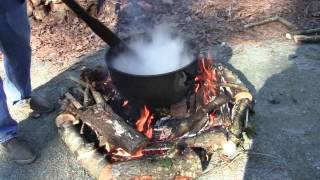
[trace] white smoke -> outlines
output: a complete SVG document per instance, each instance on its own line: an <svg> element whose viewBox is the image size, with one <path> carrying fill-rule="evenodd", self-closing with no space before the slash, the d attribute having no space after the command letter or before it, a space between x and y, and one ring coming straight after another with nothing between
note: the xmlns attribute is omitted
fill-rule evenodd
<svg viewBox="0 0 320 180"><path fill-rule="evenodd" d="M167 27L163 26L158 26L152 31L150 31L151 41L142 40L142 39L132 42L128 45L137 55L136 59L127 54L123 54L118 56L118 58L113 61L113 67L118 70L129 74L142 75L149 75L162 74L174 71L185 66L189 64L193 61L192 53L188 52L183 39L179 37L172 37L172 33Z"/></svg>

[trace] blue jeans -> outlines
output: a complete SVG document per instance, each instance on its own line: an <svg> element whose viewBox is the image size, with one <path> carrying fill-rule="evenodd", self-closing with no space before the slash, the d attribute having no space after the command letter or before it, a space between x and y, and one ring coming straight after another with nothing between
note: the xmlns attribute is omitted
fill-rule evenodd
<svg viewBox="0 0 320 180"><path fill-rule="evenodd" d="M16 136L17 128L17 122L12 119L8 111L7 104L7 98L13 101L23 99L29 96L31 92L30 73L31 54L30 41L30 28L26 11L26 6L24 4L19 7L5 14L0 14L0 49L4 56L5 80L4 83L0 77L0 144Z"/></svg>

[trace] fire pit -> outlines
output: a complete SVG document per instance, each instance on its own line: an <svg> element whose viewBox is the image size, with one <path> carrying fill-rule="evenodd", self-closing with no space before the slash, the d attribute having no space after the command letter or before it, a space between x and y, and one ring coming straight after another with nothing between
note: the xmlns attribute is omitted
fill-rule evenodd
<svg viewBox="0 0 320 180"><path fill-rule="evenodd" d="M203 171L210 160L210 156L213 152L221 150L227 156L233 155L241 139L242 132L245 128L248 117L248 113L252 100L252 96L237 76L220 64L214 64L209 54L206 58L195 59L199 53L194 53L195 49L182 43L179 39L167 38L159 33L155 32L156 38L152 38L152 43L160 42L156 49L148 49L154 45L133 46L119 39L115 34L96 19L91 17L73 0L63 0L87 25L111 47L106 57L109 72L106 72L106 68L84 69L79 78L70 78L79 85L70 89L61 100L61 111L56 121L60 136L66 145L90 174L99 179L186 179L198 177ZM157 66L163 62L162 67L166 67L165 71L146 73L145 71ZM128 73L139 68L143 70L138 72ZM132 66L127 65L130 63L137 63ZM144 64L149 64L148 69ZM146 57L143 53L148 52ZM137 51L136 47L140 47Z"/></svg>
<svg viewBox="0 0 320 180"><path fill-rule="evenodd" d="M245 128L248 120L248 113L251 106L252 96L249 91L236 75L221 64L215 64L209 57L199 58L198 63L199 70L194 80L193 87L181 101L166 107L160 107L154 108L147 105L138 106L121 96L112 83L111 79L105 69L100 67L93 69L84 69L79 78L71 77L78 85L66 92L61 101L61 111L56 120L60 136L66 145L88 172L98 179L186 179L198 177L204 170L204 164L210 161L209 155L216 151L221 151L224 155L229 156L233 154L241 140L241 134Z"/></svg>

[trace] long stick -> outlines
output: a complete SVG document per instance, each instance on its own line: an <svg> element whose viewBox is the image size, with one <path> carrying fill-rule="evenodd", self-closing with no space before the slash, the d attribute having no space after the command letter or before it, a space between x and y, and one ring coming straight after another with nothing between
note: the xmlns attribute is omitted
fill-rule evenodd
<svg viewBox="0 0 320 180"><path fill-rule="evenodd" d="M294 41L297 43L319 43L320 41L320 35L309 36L303 35L294 35Z"/></svg>
<svg viewBox="0 0 320 180"><path fill-rule="evenodd" d="M117 45L121 44L121 40L109 29L105 26L101 22L87 14L87 12L73 0L62 0L65 4L89 26L102 40L106 42L109 46L114 47L119 46Z"/></svg>

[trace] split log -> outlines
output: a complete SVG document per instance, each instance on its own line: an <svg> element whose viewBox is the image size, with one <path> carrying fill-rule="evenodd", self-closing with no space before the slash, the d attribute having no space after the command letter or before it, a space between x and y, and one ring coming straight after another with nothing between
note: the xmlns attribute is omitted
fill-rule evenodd
<svg viewBox="0 0 320 180"><path fill-rule="evenodd" d="M146 137L135 129L126 123L121 117L114 113L112 109L109 105L105 104L99 104L92 106L88 107L85 111L79 111L76 116L83 121L83 122L89 126L96 132L100 135L108 139L108 142L115 146L120 147L125 150L131 154L146 146L148 141Z"/></svg>
<svg viewBox="0 0 320 180"><path fill-rule="evenodd" d="M199 130L205 125L208 119L207 117L206 117L208 113L216 109L222 105L228 102L228 97L224 95L220 95L214 100L198 110L197 112L189 117L175 121L175 123L172 127L172 138L176 138L179 137L192 130L198 131Z"/></svg>
<svg viewBox="0 0 320 180"><path fill-rule="evenodd" d="M295 35L293 36L295 43L319 43L320 41L320 35L313 35L309 36L303 35Z"/></svg>

